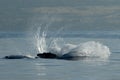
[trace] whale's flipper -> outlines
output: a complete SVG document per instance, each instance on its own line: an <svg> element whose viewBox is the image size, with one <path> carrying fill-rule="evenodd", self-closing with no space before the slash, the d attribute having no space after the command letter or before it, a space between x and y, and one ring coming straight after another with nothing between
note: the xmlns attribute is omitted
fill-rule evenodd
<svg viewBox="0 0 120 80"><path fill-rule="evenodd" d="M3 57L3 59L19 59L30 58L28 56L18 55L11 55Z"/></svg>

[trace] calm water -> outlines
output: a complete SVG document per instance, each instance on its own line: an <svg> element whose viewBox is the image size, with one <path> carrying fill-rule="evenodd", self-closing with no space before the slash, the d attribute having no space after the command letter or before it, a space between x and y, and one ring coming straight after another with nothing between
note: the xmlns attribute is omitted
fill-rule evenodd
<svg viewBox="0 0 120 80"><path fill-rule="evenodd" d="M110 48L111 54L109 58L105 60L100 59L96 59L92 58L88 59L73 61L64 60L48 59L28 59L14 60L10 60L0 59L0 79L3 80L44 80L74 80L72 79L79 80L119 80L120 78L119 76L120 72L120 58L119 60L120 55L120 51L119 46L120 48L119 42L120 42L119 38L112 38L112 36L113 32L111 32L110 31L109 36L111 35L111 37L107 38L103 36L103 37L91 38L81 37L68 37L64 38L64 41L68 43L74 44L78 44L83 43L89 41L98 41L103 44ZM34 44L35 40L32 39L27 37L25 38L19 37L21 38L1 38L0 41L0 53L1 57L6 56L4 55L17 54L30 55L35 56L37 53L37 49L36 49ZM114 32L115 35L119 35L118 33ZM96 33L97 36L101 34ZM102 50L101 53L103 52ZM61 44L63 44L62 42Z"/></svg>

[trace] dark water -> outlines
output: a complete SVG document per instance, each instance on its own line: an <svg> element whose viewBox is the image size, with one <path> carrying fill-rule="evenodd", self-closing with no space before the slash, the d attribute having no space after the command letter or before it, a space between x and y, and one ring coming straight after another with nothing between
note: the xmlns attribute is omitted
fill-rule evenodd
<svg viewBox="0 0 120 80"><path fill-rule="evenodd" d="M119 25L120 17L119 19L120 8L119 10L120 5L120 1L118 0L96 0L73 0L50 0L52 1L46 0L23 0L10 0L12 1L6 0L0 0L0 31L8 31L12 32L14 31L18 32L25 31L30 31L31 27L31 26L42 23L48 23L52 22L52 24L48 26L52 26L51 29L52 31L56 30L61 27L68 27L64 30L67 31L84 31L89 30L98 31L102 30L107 31L113 31L111 30L117 31L115 30L119 31L120 29Z"/></svg>

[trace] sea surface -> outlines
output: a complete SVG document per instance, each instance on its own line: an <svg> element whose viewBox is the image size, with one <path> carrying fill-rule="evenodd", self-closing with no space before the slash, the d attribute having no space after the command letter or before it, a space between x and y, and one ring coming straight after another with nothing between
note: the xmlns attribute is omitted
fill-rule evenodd
<svg viewBox="0 0 120 80"><path fill-rule="evenodd" d="M120 80L120 0L0 0L0 80ZM69 54L83 56L88 56L84 59L74 60L70 60L48 59L40 59L42 58L35 59L37 53L42 53L45 52L50 52L54 53L58 55L63 55L67 53ZM23 55L31 57L31 59L3 59L4 56L8 56L11 55Z"/></svg>
<svg viewBox="0 0 120 80"><path fill-rule="evenodd" d="M120 52L120 44L119 46L120 38L120 34L119 32L109 31L81 31L83 32L79 32L72 34L73 33L59 34L59 36L61 35L60 39L58 39L55 35L54 37L50 36L48 37L42 36L38 37L40 38L36 38L33 36L23 36L23 34L19 34L21 37L20 36L16 37L15 35L11 34L8 33L9 37L0 38L0 58L1 56L0 63L0 80L119 80L120 78ZM87 49L85 48L88 52L92 50L88 50L91 49L92 49L94 53L95 54L88 54L93 56L94 55L99 54L98 56L102 57L103 58L93 58L95 57L88 58L81 60L67 60L47 59L40 59L42 58L36 59L33 58L29 59L15 59L11 60L7 59L2 59L4 56L13 54L18 55L18 54L25 55L30 55L33 57L35 57L38 52L39 52L38 47L43 46L43 47L48 46L47 44L47 40L49 44L50 42L50 37L51 37L53 41L56 40L58 40L59 41L55 43L57 44L58 42L60 45L69 44L73 45L86 44L86 46L84 46L89 48ZM41 38L43 40L42 43L38 43L42 45L37 46L37 41L41 42ZM110 53L108 56L107 50L106 52L104 51L108 49L109 49ZM106 53L107 57L104 57L105 55ZM18 35L18 33L13 33L16 34ZM107 49L103 48L106 47L107 47ZM6 32L5 36L7 34ZM62 46L62 47L66 48L63 46ZM45 44L46 41L46 46ZM98 50L100 51L95 51Z"/></svg>

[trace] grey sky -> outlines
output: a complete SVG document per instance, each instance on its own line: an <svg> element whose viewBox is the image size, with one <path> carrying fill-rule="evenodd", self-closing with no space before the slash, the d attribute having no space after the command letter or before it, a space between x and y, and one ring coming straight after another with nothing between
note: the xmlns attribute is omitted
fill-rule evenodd
<svg viewBox="0 0 120 80"><path fill-rule="evenodd" d="M118 0L0 0L0 31L28 31L36 25L43 24L49 24L50 22L51 30L53 29L53 30L57 29L61 27L64 27L70 30L78 31L83 30L120 30L120 1Z"/></svg>

